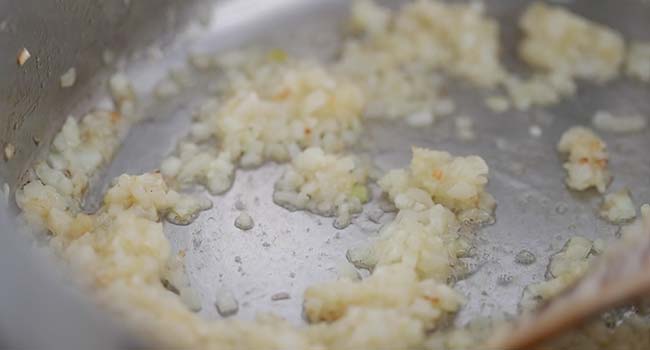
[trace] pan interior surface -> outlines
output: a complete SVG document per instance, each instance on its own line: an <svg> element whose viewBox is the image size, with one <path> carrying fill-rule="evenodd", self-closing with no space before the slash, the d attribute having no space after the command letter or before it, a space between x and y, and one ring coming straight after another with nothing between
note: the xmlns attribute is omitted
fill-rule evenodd
<svg viewBox="0 0 650 350"><path fill-rule="evenodd" d="M481 228L476 234L473 255L463 260L476 271L455 285L469 299L456 320L462 325L476 316L515 315L524 286L544 280L549 256L559 251L571 236L579 235L592 239L612 239L620 228L597 217L600 196L594 190L583 193L572 192L565 188L562 161L555 148L562 132L574 125L589 125L595 110L606 109L649 115L648 86L626 79L620 79L602 86L581 82L578 95L549 108L535 108L525 112L511 111L497 114L486 108L483 102L486 94L462 82L452 81L449 89L458 107L456 114L474 119L476 139L466 143L455 137L453 118L442 119L430 127L414 128L402 122L369 121L363 136L365 152L374 159L382 171L407 166L412 146L444 150L460 155L478 154L490 165L490 180L487 190L497 199L496 224ZM233 187L224 195L210 197L215 205L187 227L167 224L166 231L175 248L186 250L185 264L192 284L202 299L202 315L210 319L221 318L213 304L216 291L226 288L236 295L240 305L236 318L253 319L258 312L273 312L297 324L302 323L302 294L305 288L318 282L338 278L337 266L346 262L346 250L363 244L393 218L386 214L380 223L374 223L362 214L343 230L333 229L333 220L302 211L290 212L272 203L273 184L283 173L285 165L269 164L253 170L238 169ZM184 49L168 48L161 62L134 62L126 71L137 87L145 90L170 67L183 63L186 52L215 52L248 45L282 48L297 55L327 60L336 54L347 9L346 1L304 5L286 1L259 10L261 18L249 13L239 21L220 11L240 11L235 7L216 8L212 24L189 42L174 43ZM191 91L162 105L152 102L151 114L156 116L153 120L135 126L94 192L96 202L109 180L123 173L135 174L156 169L162 159L174 149L177 140L187 132L191 113L208 93L208 88L218 77L206 77ZM643 150L650 149L650 132L646 131L630 135L602 134L610 150L611 167L615 175L610 188L630 187L636 204L650 202L650 161ZM518 65L514 49L516 17L527 5L517 1L487 2L489 13L499 18L503 32L503 60ZM598 15L598 19L630 36L646 35L613 12L604 15L608 5L576 1L568 5L588 17ZM243 232L234 226L239 202L243 203L256 224L252 230ZM529 266L515 264L515 255L526 249L538 258ZM647 5L630 1L627 6L648 13ZM271 297L278 293L289 293L290 299L272 302ZM531 137L530 128L541 127L541 137ZM379 190L375 188L375 200L365 207L376 207ZM232 20L220 23L220 15ZM301 32L292 31L298 25Z"/></svg>
<svg viewBox="0 0 650 350"><path fill-rule="evenodd" d="M474 272L454 285L468 300L455 319L456 324L464 325L476 317L516 315L523 290L529 284L544 281L550 256L561 250L570 237L578 235L591 239L613 240L620 227L598 217L601 196L594 190L579 193L568 190L564 184L565 172L555 146L563 132L573 125L590 125L592 116L599 109L650 116L650 86L627 78L620 78L606 84L580 82L578 94L551 107L496 113L485 107L484 100L491 93L450 78L448 89L456 104L454 115L473 119L475 138L468 141L457 138L453 117L443 118L426 127L412 127L405 123L373 120L365 123L358 153L372 158L382 172L408 166L413 146L447 151L455 155L480 155L490 167L488 190L497 200L496 221L472 234L473 250L463 261ZM338 267L346 263L346 252L369 241L395 214L385 214L378 223L369 219L366 212L380 205L380 188L371 186L372 199L348 227L340 230L333 227L333 219L301 211L291 212L273 203L273 185L286 169L286 164L268 163L256 169L237 169L233 187L222 195L210 196L214 206L186 227L165 222L165 232L175 252L184 251L186 268L191 284L202 300L200 315L207 319L222 319L214 305L215 295L221 290L230 290L238 299L239 311L232 317L251 320L260 312L272 312L297 325L304 324L302 312L303 292L308 286L338 278ZM280 48L296 56L330 60L337 55L349 5L348 1L304 2L293 0L282 0L251 5L248 1L225 1L210 7L211 20L195 26L172 42L142 49L124 64L124 71L139 92L151 91L158 80L173 68L186 65L188 52L218 53L237 48L257 45L270 48ZM87 212L96 209L112 179L124 173L135 174L156 170L164 158L173 152L179 140L189 132L192 114L212 92L220 77L216 72L195 76L195 84L177 96L161 101L152 97L143 99L145 121L133 126L114 159L91 189L85 204ZM630 134L600 133L610 151L610 168L614 176L610 189L629 188L636 204L650 203L650 130ZM567 2L573 11L617 29L627 38L647 41L650 37L646 21L650 16L650 6L640 1L628 0L619 4L583 0ZM525 72L524 65L516 57L516 43L520 38L515 23L528 2L512 0L486 1L487 12L498 19L501 27L502 59L512 70ZM243 204L254 221L254 227L245 232L233 225ZM523 249L531 252L537 259L530 265L517 264L514 259Z"/></svg>

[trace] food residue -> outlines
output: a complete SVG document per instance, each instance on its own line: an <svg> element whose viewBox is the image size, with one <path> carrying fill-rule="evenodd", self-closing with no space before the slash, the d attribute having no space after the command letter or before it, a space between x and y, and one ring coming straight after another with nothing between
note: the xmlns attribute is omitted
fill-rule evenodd
<svg viewBox="0 0 650 350"><path fill-rule="evenodd" d="M252 229L254 227L254 223L252 218L247 212L243 211L238 215L238 216L235 221L235 226L239 229L244 231Z"/></svg>
<svg viewBox="0 0 650 350"><path fill-rule="evenodd" d="M17 62L19 66L23 66L31 56L31 55L27 49L26 48L22 48L19 52L17 56Z"/></svg>
<svg viewBox="0 0 650 350"><path fill-rule="evenodd" d="M5 161L9 161L10 160L14 157L16 150L15 146L11 143L6 143L4 149L4 157Z"/></svg>
<svg viewBox="0 0 650 350"><path fill-rule="evenodd" d="M65 73L61 75L60 80L60 86L63 88L67 88L71 87L75 84L76 80L76 70L73 66L73 68L68 69Z"/></svg>

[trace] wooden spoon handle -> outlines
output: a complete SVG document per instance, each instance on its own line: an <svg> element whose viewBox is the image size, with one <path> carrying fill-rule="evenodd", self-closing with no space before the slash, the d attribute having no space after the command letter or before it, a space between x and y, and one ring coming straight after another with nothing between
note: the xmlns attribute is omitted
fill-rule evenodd
<svg viewBox="0 0 650 350"><path fill-rule="evenodd" d="M552 337L578 326L591 317L610 308L623 305L650 292L650 208L644 206L642 219L624 230L623 238L609 249L594 265L583 278L534 312L523 317L515 326L502 331L488 342L489 349L531 349Z"/></svg>

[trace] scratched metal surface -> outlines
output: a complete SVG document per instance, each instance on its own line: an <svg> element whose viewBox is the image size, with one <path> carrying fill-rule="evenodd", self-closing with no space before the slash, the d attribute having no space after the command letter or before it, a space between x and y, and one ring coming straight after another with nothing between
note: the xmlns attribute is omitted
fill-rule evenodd
<svg viewBox="0 0 650 350"><path fill-rule="evenodd" d="M411 128L402 123L368 122L365 134L371 155L383 170L405 166L410 158L410 146L415 145L444 150L459 155L478 154L490 165L489 190L497 199L496 223L471 235L476 247L473 255L465 260L477 267L476 272L456 285L468 298L468 302L456 319L461 325L473 317L515 313L523 288L532 282L543 280L549 256L560 249L569 237L579 234L591 238L613 239L618 228L598 218L599 195L593 191L582 193L570 192L563 184L565 173L554 147L562 132L572 125L587 125L596 109L650 115L650 86L623 78L603 86L582 83L575 97L550 108L494 114L482 105L486 91L478 91L461 82L450 83L450 90L458 105L458 114L473 118L477 139L466 143L455 138L452 118L444 119L427 128ZM234 317L250 319L258 312L271 311L297 324L302 324L302 293L306 287L317 282L337 278L336 266L345 260L346 249L362 244L375 235L381 225L372 223L362 213L347 229L337 230L332 227L332 219L301 212L290 212L272 203L273 182L282 174L284 165L268 164L256 170L238 170L234 186L225 195L212 197L215 206L188 226L166 225L165 229L175 248L186 250L186 265L193 286L201 295L203 307L200 313L208 319L219 319L214 303L217 290L228 289L237 297L241 309ZM128 72L140 91L147 91L169 68L184 64L187 51L216 52L251 43L284 48L297 54L331 58L335 53L349 1L283 1L225 1L215 8L213 21L190 37L180 36L177 41L163 48L164 57L153 61L145 55L129 64ZM90 202L97 202L110 179L125 172L138 173L155 169L188 129L192 110L208 95L209 86L220 77L207 75L199 78L199 85L178 98L161 103L145 98L146 113L151 119L133 128L123 147L91 193ZM636 205L650 201L650 130L624 135L600 132L609 146L613 179L610 189L631 188ZM577 12L618 29L629 39L650 39L650 8L643 2L630 0L618 2L581 0L565 2ZM512 69L523 69L513 53L518 34L513 24L526 3L514 0L487 1L489 13L500 19L504 44L503 58ZM240 231L233 225L238 213L234 205L240 199L256 223L252 231ZM523 248L536 254L537 261L530 266L516 265L513 258ZM288 300L272 301L271 295L282 292L290 294ZM542 129L541 137L532 137L528 129L534 125ZM511 276L512 280L507 286L497 282L501 275ZM377 205L375 192L374 199L365 210ZM384 215L383 224L392 218Z"/></svg>

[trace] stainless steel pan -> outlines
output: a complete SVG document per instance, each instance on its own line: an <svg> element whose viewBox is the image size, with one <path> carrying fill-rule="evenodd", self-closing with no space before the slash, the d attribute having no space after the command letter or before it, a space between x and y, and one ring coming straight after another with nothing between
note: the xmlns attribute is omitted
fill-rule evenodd
<svg viewBox="0 0 650 350"><path fill-rule="evenodd" d="M0 165L0 178L14 189L26 169L46 148L68 114L79 115L106 96L104 81L119 63L104 65L102 57L107 49L115 52L140 91L147 91L170 68L184 63L187 52L215 52L250 44L284 48L293 53L327 59L335 55L349 1L250 0L196 1L113 0L98 2L68 0L52 2L0 0L0 143L15 145L15 156ZM491 167L489 190L498 200L497 222L476 234L476 252L466 263L477 268L474 274L456 285L470 300L455 321L461 324L478 315L514 314L524 286L544 278L549 256L560 249L569 237L578 234L591 238L613 238L619 228L597 218L598 195L589 191L581 195L567 191L563 184L564 173L554 147L561 133L571 125L586 124L597 109L650 114L650 86L622 78L604 86L582 83L577 96L550 108L496 115L483 107L483 93L460 82L449 86L458 103L460 113L474 118L478 138L470 143L455 140L452 120L443 120L430 128L413 129L398 123L370 122L367 132L371 154L384 170L407 164L411 144L443 149L459 154L480 154ZM345 259L345 251L365 241L377 227L359 219L341 232L332 228L331 220L300 212L292 213L272 204L269 180L280 176L283 166L267 165L255 170L239 171L233 188L225 195L213 198L215 205L190 226L166 226L175 249L187 249L186 265L193 285L204 298L201 314L210 319L220 318L211 301L217 288L225 286L236 293L241 307L237 317L249 319L258 311L271 311L301 324L302 292L307 285L336 277L336 265ZM96 317L54 282L38 261L32 259L25 244L13 239L18 231L9 218L16 214L12 204L1 209L0 274L0 341L37 349L42 334L70 332L71 328L51 325L80 324L97 331L87 332L89 343L69 343L70 337L61 337L61 348L88 348L79 344L106 344L123 348L122 338L95 323ZM112 177L125 172L138 173L155 169L189 127L191 110L199 103L219 76L207 76L192 90L180 98L161 103L144 98L145 114L157 117L134 127L115 159L94 186L87 201L90 209ZM650 131L630 135L602 134L610 148L614 182L611 188L630 187L636 204L650 202ZM638 0L613 1L564 1L577 12L619 30L629 39L650 39L650 5ZM504 59L512 70L525 70L515 57L514 48L519 36L514 23L527 2L515 0L489 0L487 11L501 21ZM243 200L258 226L244 236L234 228L235 201ZM71 67L76 67L78 79L73 89L61 89L58 77ZM514 256L524 248L536 254L537 262L529 266L514 264ZM22 68L15 63L17 53L25 46L33 56ZM540 126L543 132L539 139L529 136L530 125ZM291 299L272 302L270 296L279 292L289 293Z"/></svg>

